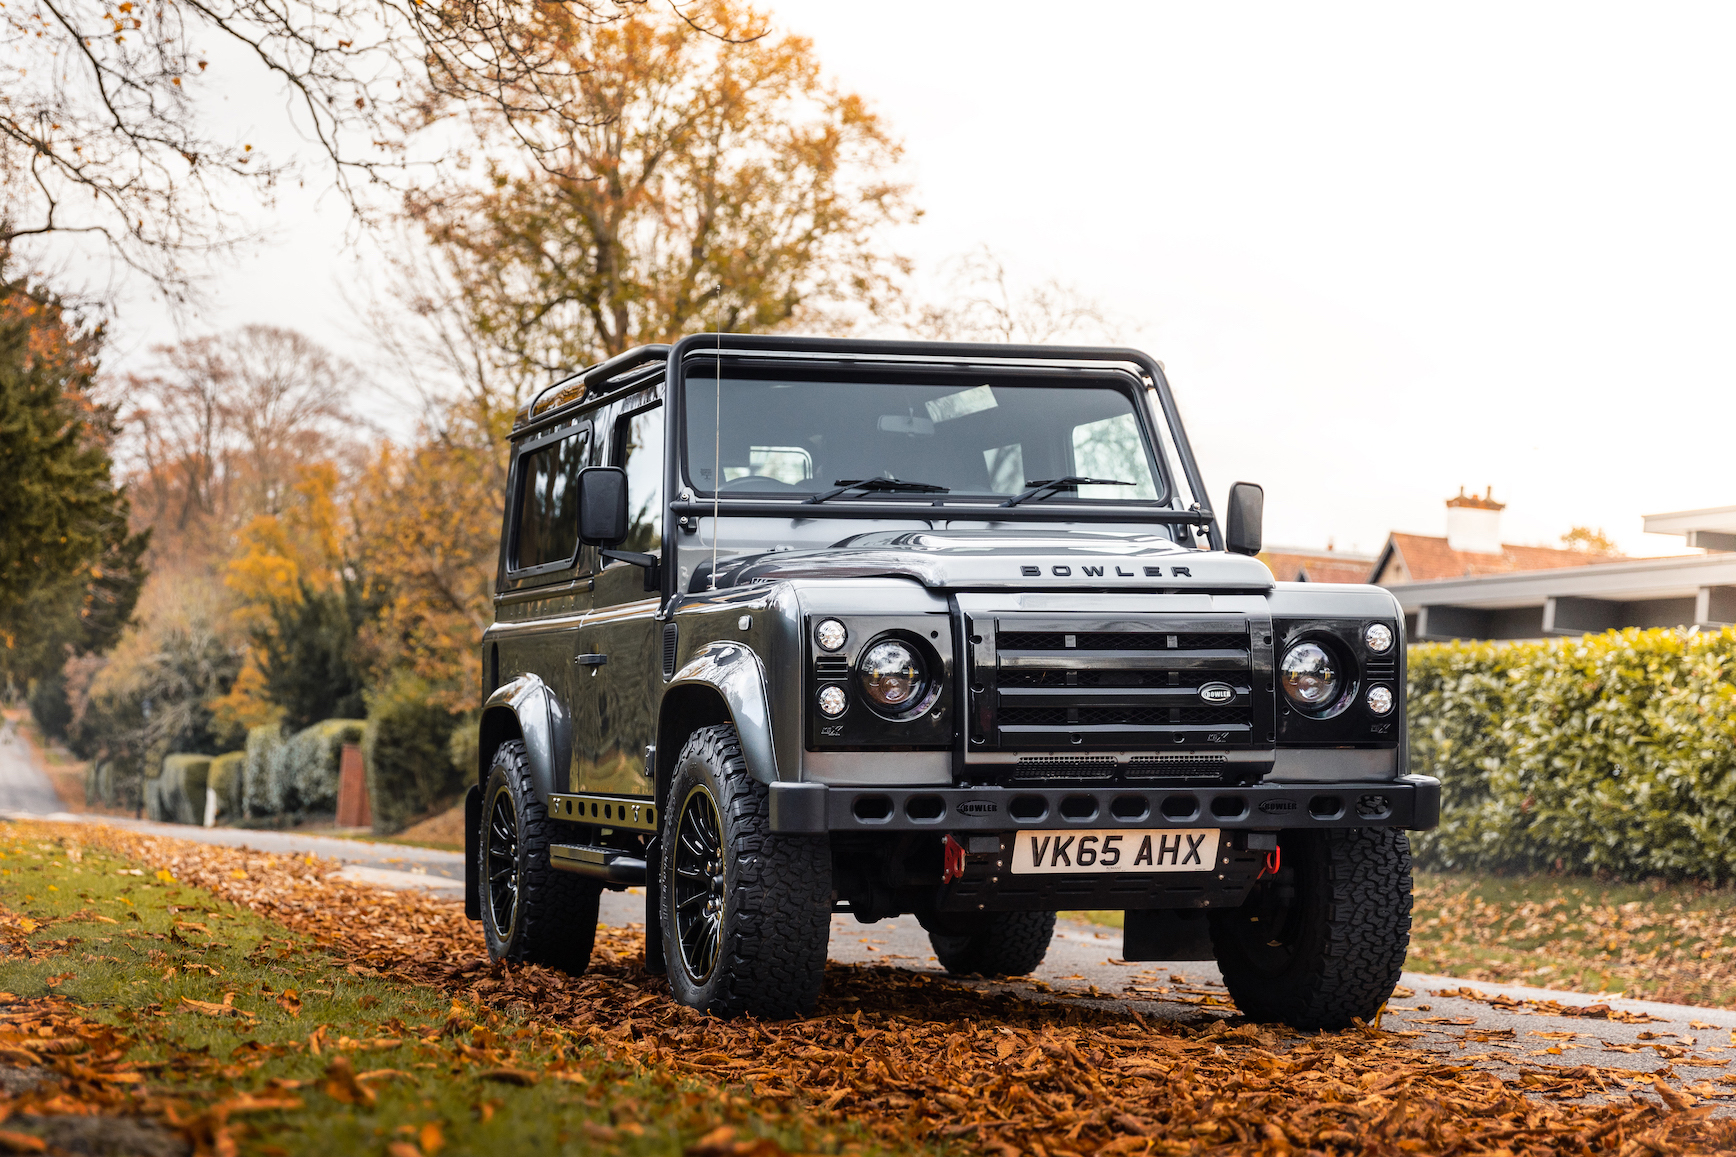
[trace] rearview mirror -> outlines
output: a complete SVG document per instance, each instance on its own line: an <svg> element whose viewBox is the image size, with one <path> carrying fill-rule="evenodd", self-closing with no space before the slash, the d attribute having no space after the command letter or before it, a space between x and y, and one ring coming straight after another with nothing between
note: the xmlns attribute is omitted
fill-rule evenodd
<svg viewBox="0 0 1736 1157"><path fill-rule="evenodd" d="M612 547L625 539L628 531L628 499L626 473L621 467L600 466L581 469L578 475L579 538L582 545Z"/></svg>
<svg viewBox="0 0 1736 1157"><path fill-rule="evenodd" d="M1253 483L1237 482L1229 490L1225 522L1226 549L1231 552L1247 555L1257 555L1262 549L1263 527L1263 487Z"/></svg>

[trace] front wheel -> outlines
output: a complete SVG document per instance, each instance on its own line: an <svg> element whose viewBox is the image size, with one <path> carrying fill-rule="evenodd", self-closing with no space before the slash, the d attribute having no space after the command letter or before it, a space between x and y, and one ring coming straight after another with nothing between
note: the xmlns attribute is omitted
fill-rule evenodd
<svg viewBox="0 0 1736 1157"><path fill-rule="evenodd" d="M811 1014L822 984L832 906L830 845L825 837L780 835L770 831L768 788L749 776L734 727L720 724L695 731L677 759L663 815L660 874L662 934L668 978L677 1001L722 1018L750 1014L767 1020Z"/></svg>
<svg viewBox="0 0 1736 1157"><path fill-rule="evenodd" d="M485 941L492 960L538 963L578 975L588 967L598 922L600 883L552 868L548 855L553 823L536 796L525 745L517 740L503 744L496 752L483 793L478 858L481 912Z"/></svg>
<svg viewBox="0 0 1736 1157"><path fill-rule="evenodd" d="M1408 949L1412 904L1411 858L1407 836L1396 829L1366 828L1283 833L1279 873L1262 879L1241 907L1210 915L1212 946L1227 989L1239 1009L1252 1020L1284 1022L1298 1029L1343 1029L1358 1019L1369 1022L1390 997L1400 977Z"/></svg>

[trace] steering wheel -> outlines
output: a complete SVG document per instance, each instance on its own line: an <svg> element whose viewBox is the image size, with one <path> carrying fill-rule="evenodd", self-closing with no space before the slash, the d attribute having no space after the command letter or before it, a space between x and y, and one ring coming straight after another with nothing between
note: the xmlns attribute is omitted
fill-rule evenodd
<svg viewBox="0 0 1736 1157"><path fill-rule="evenodd" d="M739 490L749 490L806 491L799 487L769 476L751 474L737 478L724 480L719 488L720 491Z"/></svg>

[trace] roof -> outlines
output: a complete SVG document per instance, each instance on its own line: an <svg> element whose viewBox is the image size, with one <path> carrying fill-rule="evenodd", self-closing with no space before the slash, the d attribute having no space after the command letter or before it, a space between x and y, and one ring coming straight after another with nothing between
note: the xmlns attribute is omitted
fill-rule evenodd
<svg viewBox="0 0 1736 1157"><path fill-rule="evenodd" d="M1308 551L1279 549L1262 552L1258 557L1271 570L1278 581L1296 581L1363 584L1368 582L1374 558L1370 556L1330 551Z"/></svg>
<svg viewBox="0 0 1736 1157"><path fill-rule="evenodd" d="M1366 580L1386 585L1446 580L1472 576L1561 569L1621 561L1621 557L1559 548L1502 544L1501 554L1458 551L1448 546L1448 538L1392 532Z"/></svg>

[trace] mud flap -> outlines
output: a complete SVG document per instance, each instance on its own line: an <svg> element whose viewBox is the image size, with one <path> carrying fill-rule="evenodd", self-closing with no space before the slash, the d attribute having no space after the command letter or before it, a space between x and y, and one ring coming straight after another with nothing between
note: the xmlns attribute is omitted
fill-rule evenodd
<svg viewBox="0 0 1736 1157"><path fill-rule="evenodd" d="M1202 909L1165 910L1131 910L1124 913L1124 949L1122 958L1131 961L1202 961L1214 959L1208 924L1208 912Z"/></svg>
<svg viewBox="0 0 1736 1157"><path fill-rule="evenodd" d="M480 833L482 813L482 790L480 786L472 784L465 797L465 916L471 920L481 920L479 877Z"/></svg>
<svg viewBox="0 0 1736 1157"><path fill-rule="evenodd" d="M660 862L661 858L660 837L654 837L647 842L646 854L647 876L646 881L645 934L644 938L645 950L644 965L646 972L652 975L665 975L667 970L664 952L661 925Z"/></svg>

